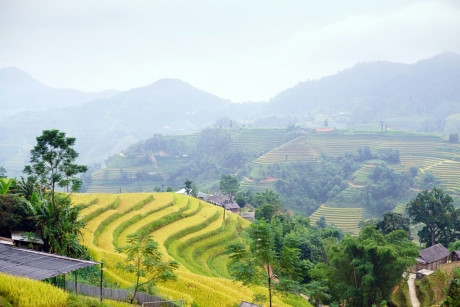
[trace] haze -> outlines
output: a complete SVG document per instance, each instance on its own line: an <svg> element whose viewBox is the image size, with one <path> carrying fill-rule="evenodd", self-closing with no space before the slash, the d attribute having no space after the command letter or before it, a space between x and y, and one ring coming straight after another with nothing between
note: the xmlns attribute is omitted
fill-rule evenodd
<svg viewBox="0 0 460 307"><path fill-rule="evenodd" d="M54 1L0 0L0 68L14 66L26 71L45 84L57 88L70 88L88 91L99 91L109 89L125 90L150 84L161 78L178 78L198 88L235 102L268 100L281 91L303 81L320 78L352 66L359 62L384 60L397 62L412 63L445 51L460 52L460 2L456 0L422 1L409 0L359 1L152 1Z"/></svg>

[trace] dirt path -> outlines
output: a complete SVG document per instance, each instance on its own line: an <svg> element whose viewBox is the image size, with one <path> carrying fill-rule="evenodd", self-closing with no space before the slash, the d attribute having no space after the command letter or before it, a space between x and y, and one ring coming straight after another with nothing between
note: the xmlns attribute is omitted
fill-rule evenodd
<svg viewBox="0 0 460 307"><path fill-rule="evenodd" d="M415 282L416 275L412 273L409 274L408 284L409 288L409 292L411 303L413 307L420 307L420 304L416 295L415 284L414 280Z"/></svg>
<svg viewBox="0 0 460 307"><path fill-rule="evenodd" d="M359 185L352 183L354 182L349 181L348 184L351 186L359 188L363 188L365 186L363 185Z"/></svg>

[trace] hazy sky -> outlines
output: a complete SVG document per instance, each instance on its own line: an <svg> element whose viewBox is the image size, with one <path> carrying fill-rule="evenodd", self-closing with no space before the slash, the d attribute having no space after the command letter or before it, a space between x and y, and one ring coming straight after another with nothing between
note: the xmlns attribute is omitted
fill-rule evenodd
<svg viewBox="0 0 460 307"><path fill-rule="evenodd" d="M381 60L412 63L444 51L460 52L460 0L314 0L273 1L211 0L207 1L181 0L125 0L0 0L0 68L14 66L24 70L48 86L71 88L88 91L111 89L124 90L148 85L162 78L178 78L198 88L235 102L268 100L283 90L303 81L320 78L350 67L359 62Z"/></svg>

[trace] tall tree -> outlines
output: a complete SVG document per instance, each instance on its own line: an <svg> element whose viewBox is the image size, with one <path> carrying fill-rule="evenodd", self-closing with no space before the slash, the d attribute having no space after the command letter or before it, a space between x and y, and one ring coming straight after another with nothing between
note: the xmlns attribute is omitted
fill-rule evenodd
<svg viewBox="0 0 460 307"><path fill-rule="evenodd" d="M185 188L185 192L187 195L191 195L192 190L192 186L193 182L191 180L187 179L184 184L185 185L184 190Z"/></svg>
<svg viewBox="0 0 460 307"><path fill-rule="evenodd" d="M159 249L158 243L154 241L151 235L143 233L134 233L129 235L127 241L128 245L116 248L118 252L127 254L126 260L123 262L117 263L117 267L127 272L135 275L136 280L132 297L130 298L130 302L133 303L137 293L142 286L154 285L160 281L177 280L177 275L173 272L180 266L175 260L163 261L163 257Z"/></svg>
<svg viewBox="0 0 460 307"><path fill-rule="evenodd" d="M240 184L238 180L235 176L228 174L230 175L222 175L220 180L220 184L219 186L221 191L226 195L228 195L230 200L233 201L233 200L235 196L238 192L240 187Z"/></svg>
<svg viewBox="0 0 460 307"><path fill-rule="evenodd" d="M277 230L269 223L264 220L254 222L249 228L248 232L250 240L249 251L243 243L237 243L229 244L227 251L230 255L231 260L230 271L233 278L246 284L264 284L267 286L270 305L272 307L272 295L275 290L280 291L296 292L300 291L301 285L301 280L307 272L309 265L306 261L301 259L300 255L300 251L296 246L295 242L290 242L293 244L285 244L277 251L275 239Z"/></svg>
<svg viewBox="0 0 460 307"><path fill-rule="evenodd" d="M357 238L347 234L343 240L330 248L328 253L329 259L329 264L319 263L311 273L317 280L327 280L331 293L336 301L346 301L346 306L355 307L365 307L380 303L389 299L393 289L403 280L403 274L411 265L415 264L415 258L418 254L418 248L409 238L405 231L399 230L384 235L376 229L374 224L363 229Z"/></svg>
<svg viewBox="0 0 460 307"><path fill-rule="evenodd" d="M377 227L384 235L389 233L395 230L404 230L410 237L410 220L402 214L390 211L386 211L383 216L383 219L377 223Z"/></svg>
<svg viewBox="0 0 460 307"><path fill-rule="evenodd" d="M441 189L433 188L431 191L425 190L419 193L416 198L409 202L406 207L406 211L412 220L412 223L424 223L424 227L419 232L420 241L427 244L427 246L432 246L438 243L442 243L446 245L455 240L458 236L456 233L456 223L458 220L458 214L453 205L453 199ZM444 242L439 242L442 238Z"/></svg>
<svg viewBox="0 0 460 307"><path fill-rule="evenodd" d="M56 210L55 191L56 187L68 188L72 191L77 191L83 182L76 176L87 171L87 167L83 165L79 165L74 163L79 154L73 149L76 139L72 137L66 137L65 133L55 129L52 130L44 130L41 136L37 137L37 145L31 151L30 165L26 165L23 172L35 179L37 179L44 189L49 189L51 194L51 199L55 214L55 223L57 224L59 217Z"/></svg>

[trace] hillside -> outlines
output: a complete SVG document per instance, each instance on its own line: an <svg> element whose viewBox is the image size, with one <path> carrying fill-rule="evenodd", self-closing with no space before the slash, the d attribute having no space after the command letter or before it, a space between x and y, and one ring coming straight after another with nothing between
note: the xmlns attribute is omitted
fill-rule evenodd
<svg viewBox="0 0 460 307"><path fill-rule="evenodd" d="M227 243L240 240L239 234L243 228L247 227L249 222L234 214L227 212L225 222L222 218L222 209L194 198L172 193L123 193L121 194L73 194L72 199L74 204L81 207L82 218L87 224L83 231L84 239L83 243L89 248L91 254L95 260L104 261L105 276L122 287L130 287L134 280L132 276L116 268L116 263L122 261L124 257L115 251L115 247L126 245L126 239L128 234L148 229L159 244L161 252L168 258L176 259L180 264L177 281L158 285L160 294L171 299L185 299L188 307L194 302L199 306L233 306L242 300L251 301L255 293L265 293L266 289L259 287L244 287L230 280L227 269L228 257L225 253ZM274 306L290 306L282 300L289 298L275 297ZM304 299L297 298L296 306L310 306Z"/></svg>
<svg viewBox="0 0 460 307"><path fill-rule="evenodd" d="M88 187L89 192L149 191L171 187L175 190L182 188L186 179L193 179L200 191L214 193L218 191L218 180L222 174L235 173L240 180L242 190L254 193L268 189L278 192L288 208L309 216L323 205L329 208L355 208L361 210L354 220L354 226L346 225L343 230L358 231L357 224L364 217L377 217L385 211L407 202L418 190L438 186L458 200L460 191L456 182L460 175L460 144L449 143L443 136L432 134L405 133L396 131L378 132L363 132L337 131L314 133L300 129L251 129L236 128L207 130L200 134L177 136L158 136L132 146L119 155L114 155L108 161L109 167L95 172ZM369 208L362 196L363 191L379 183L369 179L376 165L386 166L393 174L405 174L415 168L416 172L410 184L391 200L377 200L376 207ZM367 147L373 153L388 150L398 152L398 163L389 163L378 159L356 162L358 152L361 147ZM353 168L347 178L335 169L342 164L341 159L354 154ZM325 216L328 221L340 227L336 216L329 216L324 211L314 216ZM317 185L317 189L322 189L322 194L315 196L306 186ZM337 187L327 185L336 180ZM338 182L336 176L342 176ZM337 215L343 218L347 215Z"/></svg>
<svg viewBox="0 0 460 307"><path fill-rule="evenodd" d="M130 145L158 134L171 135L197 133L210 126L223 127L257 127L269 128L295 125L310 128L323 126L326 121L331 128L380 131L380 122L390 129L426 132L457 133L460 126L457 114L460 107L460 68L460 54L445 53L410 65L384 62L362 63L331 76L312 81L302 82L290 89L286 90L267 102L233 103L196 88L182 81L173 79L163 79L146 86L123 92L84 93L66 89L51 89L15 67L0 70L0 101L2 108L0 127L0 164L8 170L10 176L19 176L28 159L28 152L36 137L45 129L58 129L77 138L76 148L80 155L81 162L86 164L103 163L108 155L120 152Z"/></svg>
<svg viewBox="0 0 460 307"><path fill-rule="evenodd" d="M302 82L290 89L285 90L270 101L265 108L266 112L288 115L297 114L297 116L317 114L320 118L315 117L316 121L328 119L331 127L351 128L358 129L364 125L371 124L376 125L382 120L392 129L431 132L444 132L444 119L451 114L457 113L460 108L460 88L456 85L460 80L460 55L453 53L443 53L429 59L423 60L413 64L404 64L381 62L362 63L334 75L313 81Z"/></svg>

